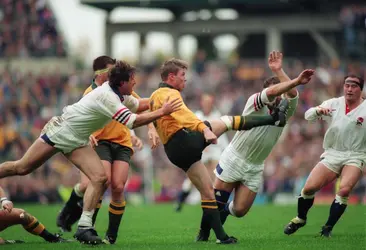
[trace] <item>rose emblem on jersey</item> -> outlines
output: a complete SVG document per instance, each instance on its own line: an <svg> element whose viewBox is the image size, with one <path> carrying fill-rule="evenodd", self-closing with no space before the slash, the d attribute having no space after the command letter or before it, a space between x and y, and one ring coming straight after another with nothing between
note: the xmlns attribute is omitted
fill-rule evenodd
<svg viewBox="0 0 366 250"><path fill-rule="evenodd" d="M364 119L362 117L358 117L357 120L356 125L361 126L363 125Z"/></svg>

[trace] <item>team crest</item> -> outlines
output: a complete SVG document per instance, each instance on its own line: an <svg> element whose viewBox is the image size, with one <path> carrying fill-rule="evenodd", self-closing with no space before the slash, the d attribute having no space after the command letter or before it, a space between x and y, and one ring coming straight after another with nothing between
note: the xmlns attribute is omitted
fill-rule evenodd
<svg viewBox="0 0 366 250"><path fill-rule="evenodd" d="M358 117L356 123L356 125L361 126L363 125L364 119L362 117Z"/></svg>

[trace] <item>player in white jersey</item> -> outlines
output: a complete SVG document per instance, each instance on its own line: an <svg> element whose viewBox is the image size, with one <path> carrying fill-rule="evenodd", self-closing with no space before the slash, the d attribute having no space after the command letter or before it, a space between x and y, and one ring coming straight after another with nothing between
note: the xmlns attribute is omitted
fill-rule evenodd
<svg viewBox="0 0 366 250"><path fill-rule="evenodd" d="M320 106L310 108L305 114L305 119L311 121L322 119L328 122L329 126L324 137L323 146L324 152L321 156L320 162L313 168L304 186L298 199L298 214L285 228L284 233L289 235L295 232L306 224L308 211L313 205L315 193L338 177L340 177L340 182L339 189L331 206L328 220L322 228L320 234L322 236L329 237L333 228L347 207L348 197L353 188L362 177L366 162L366 126L365 122L366 116L366 102L362 97L362 91L364 84L364 80L360 77L350 75L345 78L344 83L344 96L337 98L333 98L323 102Z"/></svg>
<svg viewBox="0 0 366 250"><path fill-rule="evenodd" d="M229 145L222 154L218 165L215 170L216 178L214 184L216 198L220 211L222 223L226 221L227 216L230 214L236 217L243 217L249 210L255 198L259 188L262 184L264 162L281 135L283 128L270 126L264 126L245 131L237 132ZM250 96L245 106L243 113L244 116L256 114L260 115L270 113L275 109L280 102L289 102L289 107L287 115L287 119L293 115L296 109L298 101L298 93L295 87L302 84L307 84L310 80L314 72L313 70L305 70L296 78L291 81L282 69L282 54L279 52L272 52L269 57L269 66L273 72L278 77L272 77L264 82L264 89L260 92ZM234 200L228 203L229 196L235 188Z"/></svg>
<svg viewBox="0 0 366 250"><path fill-rule="evenodd" d="M138 111L148 110L148 99L142 99L139 101L130 95L135 84L135 73L136 69L132 66L124 62L117 62L115 66L110 70L109 77L109 82L104 83L101 87L97 88L84 97L78 102L65 108L62 115L51 119L46 125L43 130L40 137L31 146L20 160L5 162L0 165L0 178L17 175L27 175L39 167L46 161L56 153L61 152L90 179L90 183L85 193L83 211L75 237L80 241L89 244L99 244L103 242L98 236L92 225L92 218L94 210L100 198L104 191L104 186L107 179L106 174L100 159L89 144L89 137L92 133L101 128L113 119L124 124L130 128L138 127L149 123L161 117L176 111L182 103L177 100L166 101L162 108L153 112L138 114L134 114L129 110Z"/></svg>
<svg viewBox="0 0 366 250"><path fill-rule="evenodd" d="M222 153L229 143L229 140L226 134L223 134L217 144L212 144L207 147L203 152L202 156L202 160L208 171L211 175L212 181L214 180L214 176L213 171L219 160ZM202 94L200 101L200 105L202 110L195 111L196 116L201 120L212 120L220 118L223 115L214 107L215 100L214 96L210 94ZM179 212L182 208L185 201L190 194L194 195L195 193L191 191L195 190L192 183L187 177L182 184L182 190L179 192L177 202L176 211ZM197 192L197 193L199 197L199 193Z"/></svg>

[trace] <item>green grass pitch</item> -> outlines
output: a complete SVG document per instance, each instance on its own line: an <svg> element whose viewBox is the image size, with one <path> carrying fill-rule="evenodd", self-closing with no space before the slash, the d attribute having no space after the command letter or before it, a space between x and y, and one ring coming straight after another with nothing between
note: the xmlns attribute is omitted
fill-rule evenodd
<svg viewBox="0 0 366 250"><path fill-rule="evenodd" d="M308 224L293 235L287 236L282 233L285 225L296 213L296 206L254 206L247 216L240 218L229 217L228 221L225 227L228 233L238 238L239 242L235 245L216 245L212 232L208 243L195 243L194 239L199 227L201 212L200 206L186 206L181 213L175 213L171 204L163 205L137 206L128 205L120 228L118 242L114 245L103 245L94 247L82 245L77 242L58 244L48 244L41 239L27 233L19 226L15 226L0 233L0 236L6 239L20 239L27 242L24 244L0 246L5 250L48 249L52 250L101 248L106 249L160 249L164 250L179 249L250 249L259 250L263 249L300 250L307 250L336 249L345 250L349 249L356 250L366 249L366 205L349 206L333 231L333 237L328 239L317 237L320 228L327 218L329 207L317 205L313 207L309 214ZM27 205L22 207L37 217L50 231L54 232L58 230L55 224L55 219L60 206L32 205ZM108 221L107 207L105 205L99 213L96 227L100 236L104 236ZM73 233L65 233L64 238L72 238Z"/></svg>

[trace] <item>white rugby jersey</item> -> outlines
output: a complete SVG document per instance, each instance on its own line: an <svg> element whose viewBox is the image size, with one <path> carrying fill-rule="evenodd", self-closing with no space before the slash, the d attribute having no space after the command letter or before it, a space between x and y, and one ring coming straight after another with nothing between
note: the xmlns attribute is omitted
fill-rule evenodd
<svg viewBox="0 0 366 250"><path fill-rule="evenodd" d="M244 162L259 165L263 164L266 159L279 139L284 128L283 127L269 126L261 126L245 131L238 131L224 152L225 156L222 158L228 159L226 154L230 154L233 153L236 157L240 157ZM242 114L243 116L250 115L263 115L268 114L271 112L266 105L273 100L268 99L266 92L268 88L264 89L264 90L249 97ZM298 102L298 95L294 98L289 99L289 107L287 117L290 118L295 113ZM282 98L286 98L283 95Z"/></svg>
<svg viewBox="0 0 366 250"><path fill-rule="evenodd" d="M95 131L102 128L113 119L125 125L131 129L136 118L136 114L131 113L137 111L139 105L139 101L131 95L125 95L121 96L114 92L114 90L110 87L108 82L105 82L104 84L90 92L76 103L65 107L61 116L62 122L66 124L72 132L80 138L87 138Z"/></svg>
<svg viewBox="0 0 366 250"><path fill-rule="evenodd" d="M226 134L224 133L219 137L218 142L217 144L212 144L208 146L205 150L207 152L212 149L213 150L221 149L221 152L228 146L229 142L229 140ZM210 114L206 116L201 110L195 112L195 113L198 118L203 121L207 120L208 121L216 119L218 119L222 116L220 112L217 110L212 110Z"/></svg>
<svg viewBox="0 0 366 250"><path fill-rule="evenodd" d="M363 101L358 107L348 113L344 96L337 98L333 98L325 101L319 106L326 108L332 109L331 116L318 116L316 113L316 107L311 108L305 112L305 119L311 121L319 119L325 120L329 125L324 137L323 144L324 150L331 149L344 152L346 151L351 152L356 152L366 154L366 101Z"/></svg>

